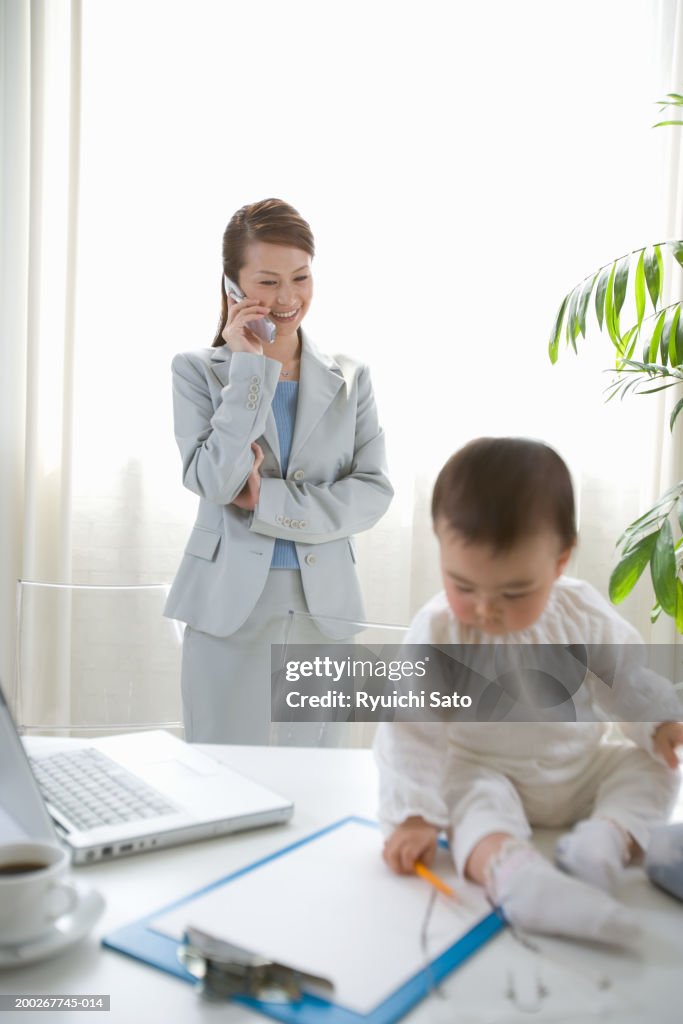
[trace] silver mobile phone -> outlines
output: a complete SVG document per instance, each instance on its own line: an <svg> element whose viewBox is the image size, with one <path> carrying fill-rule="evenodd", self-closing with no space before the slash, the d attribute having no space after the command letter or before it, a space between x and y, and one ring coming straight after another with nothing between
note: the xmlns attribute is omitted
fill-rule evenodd
<svg viewBox="0 0 683 1024"><path fill-rule="evenodd" d="M247 322L246 326L264 342L271 343L274 341L276 333L276 326L272 320L266 316L260 319ZM236 283L224 275L225 287L228 294L237 301L244 299L245 295Z"/></svg>

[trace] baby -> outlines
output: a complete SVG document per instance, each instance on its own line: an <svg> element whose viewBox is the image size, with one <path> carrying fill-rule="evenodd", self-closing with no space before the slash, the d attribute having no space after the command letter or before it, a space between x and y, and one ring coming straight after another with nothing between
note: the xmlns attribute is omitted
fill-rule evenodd
<svg viewBox="0 0 683 1024"><path fill-rule="evenodd" d="M680 781L675 747L683 742L682 710L673 685L645 667L641 637L589 584L562 575L576 541L573 492L568 469L556 452L542 443L517 438L480 438L454 454L440 472L433 492L432 513L445 587L416 614L405 642L417 644L596 644L613 685L604 685L605 673L586 679L577 697L581 721L523 722L392 722L379 725L374 746L380 773L380 815L389 832L383 852L388 866L398 873L411 873L417 860L432 862L440 830L448 830L457 871L482 886L514 927L629 946L637 926L631 914L612 896L622 868L646 847L651 827L668 819ZM530 845L531 825L556 828L573 826L555 845L555 867ZM620 727L627 740L607 741L608 723L596 720L594 704L611 720L631 719ZM656 707L661 723L634 720L636 707L643 718Z"/></svg>

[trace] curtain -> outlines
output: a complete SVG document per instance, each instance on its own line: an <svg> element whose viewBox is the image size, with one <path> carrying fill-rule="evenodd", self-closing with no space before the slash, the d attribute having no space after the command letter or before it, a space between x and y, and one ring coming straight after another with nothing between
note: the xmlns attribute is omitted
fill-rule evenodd
<svg viewBox="0 0 683 1024"><path fill-rule="evenodd" d="M659 458L654 460L653 471L646 485L644 507L649 507L658 496L683 478L683 447L680 422L672 434L669 425L669 419L674 406L681 396L678 388L672 388L662 393L658 403L655 444L655 451L659 453ZM683 182L680 177L683 166L683 136L678 126L657 129L665 134L664 184L662 191L664 230L663 237L683 239ZM683 91L683 2L659 4L659 35L661 58L661 95ZM674 650L671 669L677 680L683 679L683 645L671 619L661 615L659 619L649 630L648 638L653 642L670 644ZM683 299L683 287L679 279L673 278L667 284L667 293L664 297L664 304Z"/></svg>
<svg viewBox="0 0 683 1024"><path fill-rule="evenodd" d="M80 0L32 0L7 0L0 9L3 42L2 193L3 248L2 266L0 435L3 449L0 471L0 672L6 688L14 677L16 579L21 577L69 581L71 573L71 501L72 419L76 252L79 184ZM68 619L61 613L42 623L41 631L30 636L27 653L37 656L41 648L52 659L56 694L67 689Z"/></svg>

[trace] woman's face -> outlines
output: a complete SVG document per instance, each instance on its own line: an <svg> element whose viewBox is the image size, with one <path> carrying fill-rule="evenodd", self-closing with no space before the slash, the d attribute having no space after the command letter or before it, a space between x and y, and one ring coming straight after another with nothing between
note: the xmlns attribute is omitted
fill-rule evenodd
<svg viewBox="0 0 683 1024"><path fill-rule="evenodd" d="M310 256L303 250L261 241L253 241L245 248L245 263L240 270L238 284L248 298L257 299L270 308L270 317L276 325L278 335L286 336L294 333L302 321L312 301L313 287Z"/></svg>

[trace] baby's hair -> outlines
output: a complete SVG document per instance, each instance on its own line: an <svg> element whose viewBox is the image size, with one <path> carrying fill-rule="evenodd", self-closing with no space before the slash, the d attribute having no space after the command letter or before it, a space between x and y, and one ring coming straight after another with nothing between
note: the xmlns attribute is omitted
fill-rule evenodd
<svg viewBox="0 0 683 1024"><path fill-rule="evenodd" d="M437 477L432 498L432 516L435 527L442 524L461 535L467 543L487 543L497 551L508 550L519 541L549 527L559 536L564 550L576 542L574 495L569 471L561 457L549 446L541 442L520 438L497 438L483 437L470 442L449 458Z"/></svg>

